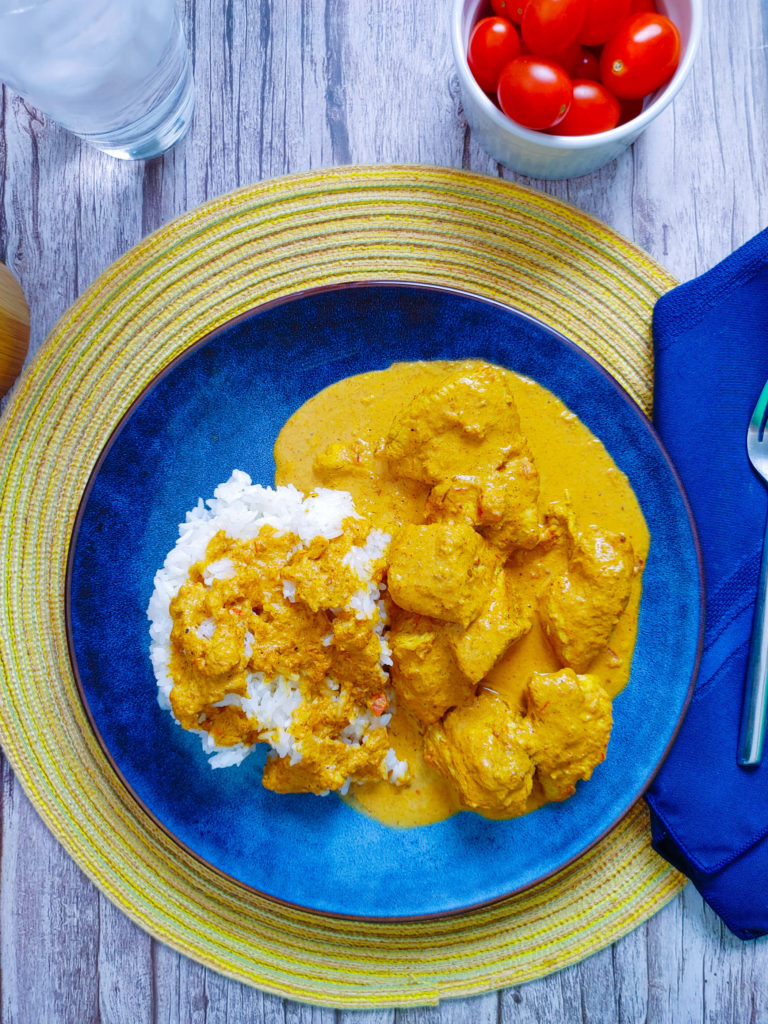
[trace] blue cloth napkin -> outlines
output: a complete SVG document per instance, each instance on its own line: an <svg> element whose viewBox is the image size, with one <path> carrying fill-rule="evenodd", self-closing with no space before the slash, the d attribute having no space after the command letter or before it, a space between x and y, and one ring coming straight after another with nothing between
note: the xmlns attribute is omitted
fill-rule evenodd
<svg viewBox="0 0 768 1024"><path fill-rule="evenodd" d="M745 434L754 406L768 377L768 228L708 273L667 293L656 303L653 320L656 357L655 421L659 432L684 483L699 530L706 582L706 627L700 672L689 711L673 747L648 793L654 848L691 879L700 893L733 932L744 939L768 933L768 748L761 767L748 770L737 765L737 742L768 499L768 492L748 461ZM657 698L663 701L663 668Z"/></svg>

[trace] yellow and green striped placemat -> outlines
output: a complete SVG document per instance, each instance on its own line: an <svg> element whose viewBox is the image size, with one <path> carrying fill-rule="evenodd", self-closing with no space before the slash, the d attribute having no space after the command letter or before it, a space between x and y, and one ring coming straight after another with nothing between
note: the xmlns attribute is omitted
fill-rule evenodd
<svg viewBox="0 0 768 1024"><path fill-rule="evenodd" d="M224 974L290 998L341 1008L428 1003L518 983L565 966L609 944L650 916L680 889L684 880L651 850L647 816L641 803L589 853L537 887L486 908L443 919L390 923L323 917L279 905L228 881L190 856L153 823L121 785L90 730L70 669L65 632L64 580L72 524L93 467L112 430L143 388L177 355L210 331L255 306L301 290L340 282L401 280L451 286L506 302L539 318L578 342L610 370L647 412L652 390L651 314L654 301L676 282L643 252L595 220L562 202L514 184L461 171L415 166L372 166L311 172L268 181L210 201L154 233L107 270L62 318L17 387L0 425L0 548L2 564L0 739L15 773L50 829L94 883L136 922L162 941Z"/></svg>

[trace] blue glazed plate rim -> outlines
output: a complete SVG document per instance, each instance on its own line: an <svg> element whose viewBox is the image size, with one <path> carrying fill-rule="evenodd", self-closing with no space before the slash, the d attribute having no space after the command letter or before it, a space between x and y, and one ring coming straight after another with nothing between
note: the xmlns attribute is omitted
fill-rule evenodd
<svg viewBox="0 0 768 1024"><path fill-rule="evenodd" d="M616 378L597 360L577 344L544 321L500 300L463 289L409 280L370 279L342 282L299 290L255 306L228 320L197 340L163 367L135 398L110 433L95 463L80 499L70 538L65 575L65 625L68 656L81 703L96 741L127 795L164 834L196 861L227 881L274 903L325 917L374 922L422 921L456 916L495 904L527 890L547 880L583 856L611 832L643 796L659 771L679 732L692 698L703 648L705 617L705 589L702 554L695 521L687 495L676 469L651 420ZM675 484L685 512L696 561L698 584L698 635L685 698L665 748L642 785L628 797L624 806L601 831L575 852L536 877L492 897L443 910L406 914L378 915L349 913L304 905L261 890L238 878L212 862L180 838L139 797L116 761L102 735L88 700L76 657L72 618L72 579L78 536L89 498L103 465L124 426L147 395L167 376L197 351L233 327L257 315L302 299L339 291L378 288L395 288L423 290L471 300L511 314L554 337L579 358L591 366L616 393L653 442Z"/></svg>

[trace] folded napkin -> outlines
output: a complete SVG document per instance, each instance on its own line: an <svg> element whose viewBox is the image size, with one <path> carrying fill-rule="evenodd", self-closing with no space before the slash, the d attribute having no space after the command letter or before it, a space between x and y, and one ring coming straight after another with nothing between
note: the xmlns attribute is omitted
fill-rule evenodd
<svg viewBox="0 0 768 1024"><path fill-rule="evenodd" d="M689 711L672 749L648 793L654 848L691 879L703 897L736 935L751 939L768 932L768 742L762 765L756 769L739 768L736 758L740 718L768 501L768 492L748 461L745 434L754 406L768 377L768 229L709 272L661 297L655 308L653 322L656 357L655 421L686 489L699 530L706 581L706 625L700 672ZM657 699L664 700L662 671Z"/></svg>

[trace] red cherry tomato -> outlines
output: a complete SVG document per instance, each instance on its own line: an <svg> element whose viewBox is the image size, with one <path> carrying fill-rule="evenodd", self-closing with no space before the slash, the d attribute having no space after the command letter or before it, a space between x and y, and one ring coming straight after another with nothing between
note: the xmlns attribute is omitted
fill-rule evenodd
<svg viewBox="0 0 768 1024"><path fill-rule="evenodd" d="M551 60L532 56L520 56L505 66L500 75L497 94L502 111L513 120L527 128L541 130L553 127L559 123L567 113L572 97L572 89L570 80L562 68Z"/></svg>
<svg viewBox="0 0 768 1024"><path fill-rule="evenodd" d="M582 47L575 41L563 50L551 56L549 59L561 66L571 78L578 77L577 73L582 57Z"/></svg>
<svg viewBox="0 0 768 1024"><path fill-rule="evenodd" d="M601 79L604 85L619 98L639 98L656 90L672 76L678 65L680 52L680 35L675 25L663 15L640 13L630 17L605 45L601 54L600 67Z"/></svg>
<svg viewBox="0 0 768 1024"><path fill-rule="evenodd" d="M489 17L479 21L475 26L470 37L467 56L469 67L474 77L482 89L488 93L495 93L500 73L503 67L520 54L520 41L516 28L507 20L500 17Z"/></svg>
<svg viewBox="0 0 768 1024"><path fill-rule="evenodd" d="M587 0L585 18L578 38L581 43L589 46L602 44L612 37L618 30L629 13L631 0Z"/></svg>
<svg viewBox="0 0 768 1024"><path fill-rule="evenodd" d="M631 0L630 7L630 14L645 12L656 13L657 9L654 0Z"/></svg>
<svg viewBox="0 0 768 1024"><path fill-rule="evenodd" d="M586 7L586 0L528 0L523 13L521 29L524 42L532 53L543 56L551 56L563 50L576 40L583 24Z"/></svg>
<svg viewBox="0 0 768 1024"><path fill-rule="evenodd" d="M525 0L491 0L491 6L495 14L499 16L504 17L519 25L521 21Z"/></svg>
<svg viewBox="0 0 768 1024"><path fill-rule="evenodd" d="M552 134L567 136L588 135L610 130L618 124L620 113L620 102L599 82L588 80L574 80L572 84L573 90L572 102L563 120L552 130Z"/></svg>
<svg viewBox="0 0 768 1024"><path fill-rule="evenodd" d="M600 80L599 60L596 54L592 51L584 48L580 48L580 55L575 67L570 73L572 78L585 79L596 81Z"/></svg>
<svg viewBox="0 0 768 1024"><path fill-rule="evenodd" d="M634 99L627 99L619 101L621 110L619 121L619 125L622 125L638 116L642 111L644 103L644 98L638 98Z"/></svg>

